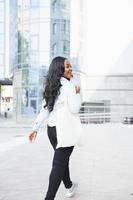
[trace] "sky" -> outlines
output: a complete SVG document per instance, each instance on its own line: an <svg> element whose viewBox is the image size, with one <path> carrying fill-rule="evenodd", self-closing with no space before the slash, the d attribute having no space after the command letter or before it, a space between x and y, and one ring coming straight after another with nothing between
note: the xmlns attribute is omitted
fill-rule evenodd
<svg viewBox="0 0 133 200"><path fill-rule="evenodd" d="M84 72L89 73L95 74L104 73L128 73L133 72L133 0L90 0L86 1L86 0L81 1L85 2L84 7L85 11L82 16L84 20L83 19L83 24L79 26L80 22L80 11L79 7L75 3L76 0L72 0L73 4L73 8L71 18L72 16L72 30L71 37L72 41L71 48L71 52L73 56L79 56L83 52L83 64L82 68ZM83 41L82 50L80 49L79 40ZM80 37L78 36L80 33Z"/></svg>

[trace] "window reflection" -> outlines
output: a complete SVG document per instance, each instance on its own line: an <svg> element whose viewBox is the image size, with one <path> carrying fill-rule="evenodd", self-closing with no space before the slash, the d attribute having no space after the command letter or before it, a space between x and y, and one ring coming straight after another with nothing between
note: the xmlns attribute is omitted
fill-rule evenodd
<svg viewBox="0 0 133 200"><path fill-rule="evenodd" d="M55 55L57 52L57 45L56 44L57 43L53 44L52 49L53 54Z"/></svg>
<svg viewBox="0 0 133 200"><path fill-rule="evenodd" d="M22 91L22 106L23 108L28 106L28 89L27 88L23 88Z"/></svg>
<svg viewBox="0 0 133 200"><path fill-rule="evenodd" d="M39 7L40 1L41 0L30 0L30 6L33 7Z"/></svg>
<svg viewBox="0 0 133 200"><path fill-rule="evenodd" d="M67 48L65 44L63 46L63 53L65 54L67 52Z"/></svg>
<svg viewBox="0 0 133 200"><path fill-rule="evenodd" d="M55 22L53 25L53 34L56 34L57 30L57 24Z"/></svg>
<svg viewBox="0 0 133 200"><path fill-rule="evenodd" d="M33 87L29 88L29 97L37 97L37 88Z"/></svg>
<svg viewBox="0 0 133 200"><path fill-rule="evenodd" d="M38 34L39 32L39 23L31 23L30 25L30 29L31 33Z"/></svg>
<svg viewBox="0 0 133 200"><path fill-rule="evenodd" d="M52 7L54 12L57 6L57 0L55 0L52 2Z"/></svg>
<svg viewBox="0 0 133 200"><path fill-rule="evenodd" d="M0 65L3 65L3 54L0 54Z"/></svg>
<svg viewBox="0 0 133 200"><path fill-rule="evenodd" d="M39 18L39 10L37 9L31 9L30 12L30 16L31 20L34 19L34 20Z"/></svg>
<svg viewBox="0 0 133 200"><path fill-rule="evenodd" d="M4 1L0 1L0 16L4 16ZM1 21L1 17L0 19Z"/></svg>
<svg viewBox="0 0 133 200"><path fill-rule="evenodd" d="M0 52L1 54L4 50L4 35L0 35Z"/></svg>
<svg viewBox="0 0 133 200"><path fill-rule="evenodd" d="M33 67L38 67L38 66L39 62L38 64L39 60L39 52L37 51L31 51L30 54L30 65Z"/></svg>
<svg viewBox="0 0 133 200"><path fill-rule="evenodd" d="M0 34L3 34L4 32L4 26L2 22L0 22Z"/></svg>
<svg viewBox="0 0 133 200"><path fill-rule="evenodd" d="M38 50L39 46L38 39L39 41L39 36L37 35L32 35L30 41L31 47L30 45L31 50L36 51L34 50Z"/></svg>

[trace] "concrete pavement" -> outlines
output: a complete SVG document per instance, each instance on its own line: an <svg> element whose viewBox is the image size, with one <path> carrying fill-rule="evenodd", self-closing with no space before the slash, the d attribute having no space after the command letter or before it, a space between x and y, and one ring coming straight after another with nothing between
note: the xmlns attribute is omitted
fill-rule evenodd
<svg viewBox="0 0 133 200"><path fill-rule="evenodd" d="M76 200L133 200L133 196L130 195L133 191L133 125L112 124L104 125L83 125L83 138L81 147L76 147L71 157L71 176L73 180L79 183L79 185L76 196L71 199ZM36 141L32 144L27 141L27 134L30 130L30 126L25 128L22 124L20 127L11 127L7 125L6 128L1 126L0 131L0 200L43 200L44 197L47 190L49 173L50 173L53 154L53 150L49 143L45 128L42 128ZM62 184L58 192L55 200L64 200L65 190L63 184Z"/></svg>

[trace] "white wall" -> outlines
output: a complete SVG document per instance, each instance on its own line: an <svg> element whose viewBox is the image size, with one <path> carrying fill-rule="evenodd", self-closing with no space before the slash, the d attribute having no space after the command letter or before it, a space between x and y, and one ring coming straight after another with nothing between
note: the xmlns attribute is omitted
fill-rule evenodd
<svg viewBox="0 0 133 200"><path fill-rule="evenodd" d="M72 11L73 21L71 28L74 29L71 39L72 39L71 52L75 51L74 40L76 44L76 41L77 35L81 35L80 40L77 41L81 43L78 50L80 57L81 53L83 57L81 60L82 70L89 74L120 73L128 73L133 72L133 58L132 54L133 50L133 0L113 0L109 1L105 0L98 1L100 0L82 0L83 10L82 15L78 10L78 14L83 20L79 30L80 33L76 32L79 22L78 18L74 18L77 14L76 7L78 6L73 4ZM75 0L72 0L74 4Z"/></svg>

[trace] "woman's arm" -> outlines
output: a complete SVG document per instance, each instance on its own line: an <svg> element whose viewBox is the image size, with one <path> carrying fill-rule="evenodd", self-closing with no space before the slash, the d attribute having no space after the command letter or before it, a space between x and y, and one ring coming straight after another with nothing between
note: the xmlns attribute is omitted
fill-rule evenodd
<svg viewBox="0 0 133 200"><path fill-rule="evenodd" d="M37 132L42 124L42 122L48 118L49 114L49 112L47 108L44 108L44 104L43 104L39 114L38 115L34 122L32 129L33 131Z"/></svg>
<svg viewBox="0 0 133 200"><path fill-rule="evenodd" d="M39 129L42 123L46 118L47 120L48 115L49 117L49 113L47 109L48 108L44 109L44 102L43 104L39 114L38 115L34 122L34 124L32 128L32 131L29 135L29 139L32 143L36 138L37 134L37 132Z"/></svg>
<svg viewBox="0 0 133 200"><path fill-rule="evenodd" d="M81 98L80 94L80 90L79 86L77 90L77 86L75 89L75 87L71 82L69 85L67 98L68 102L68 105L71 112L76 114L77 112L78 114L81 104Z"/></svg>

